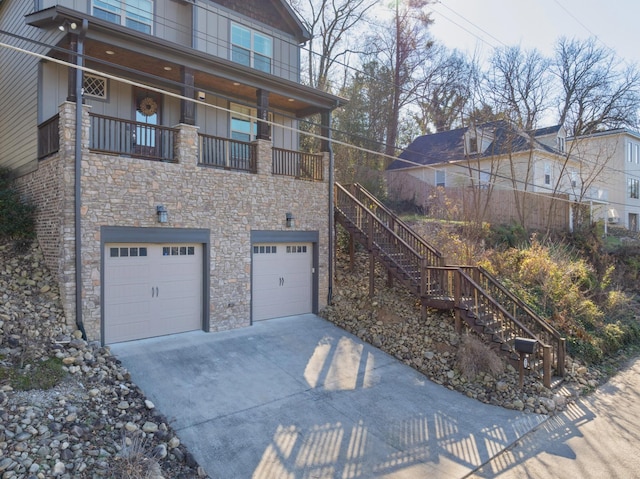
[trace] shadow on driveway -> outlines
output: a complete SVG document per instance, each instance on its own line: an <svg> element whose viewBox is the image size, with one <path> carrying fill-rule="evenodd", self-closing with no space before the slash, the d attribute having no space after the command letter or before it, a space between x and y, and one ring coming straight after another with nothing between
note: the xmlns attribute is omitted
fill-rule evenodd
<svg viewBox="0 0 640 479"><path fill-rule="evenodd" d="M181 440L211 477L228 479L337 478L462 478L488 461L542 422L547 416L522 413L484 404L431 382L425 376L314 314L261 321L247 328L217 333L194 332L112 345L111 350L129 371L133 380L171 423Z"/></svg>

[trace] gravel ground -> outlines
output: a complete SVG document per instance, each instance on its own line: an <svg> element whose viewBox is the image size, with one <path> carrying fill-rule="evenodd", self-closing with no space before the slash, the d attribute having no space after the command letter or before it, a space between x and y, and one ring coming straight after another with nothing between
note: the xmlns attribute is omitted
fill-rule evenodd
<svg viewBox="0 0 640 479"><path fill-rule="evenodd" d="M0 372L22 362L25 370L36 368L41 361L55 357L62 361L66 377L57 387L46 390L15 391L0 374L0 478L98 478L102 477L161 478L208 478L173 430L170 423L131 381L128 373L110 353L109 349L82 340L79 333L65 324L56 283L46 268L40 250L35 246L24 255L16 255L8 244L0 244ZM402 288L385 288L383 272L378 272L375 298L368 298L367 258L358 254L356 267L351 271L346 257L338 256L333 304L322 313L326 318L417 369L435 382L481 401L509 408L540 413L553 413L566 407L567 401L597 386L602 375L576 362L569 362L567 368L570 373L560 388L550 391L544 388L537 377L527 376L522 390L517 386L518 375L510 365L499 374L481 374L467 380L456 367L456 361L463 338L454 332L451 314L433 311L423 320L414 299Z"/></svg>
<svg viewBox="0 0 640 479"><path fill-rule="evenodd" d="M26 255L16 255L8 244L0 244L0 368L5 369L22 362L24 371L32 370L48 358L60 358L66 373L65 379L53 389L43 390L15 391L0 374L0 478L144 478L151 479L208 477L185 448L167 420L131 381L128 373L110 353L109 349L82 340L80 333L65 325L56 284L44 265L40 250L34 246Z"/></svg>
<svg viewBox="0 0 640 479"><path fill-rule="evenodd" d="M513 409L546 414L552 414L565 408L568 402L580 395L593 390L604 377L599 371L568 359L566 366L568 373L565 379L552 390L545 388L539 376L525 374L523 388L519 389L519 373L510 365L505 365L503 372L493 373L480 373L470 379L461 373L460 362L466 332L460 335L455 332L452 313L434 310L428 310L426 319L422 319L419 305L413 296L403 287L386 287L386 274L378 266L375 287L375 297L369 298L368 258L364 253L356 254L354 269L350 268L348 256L338 253L333 305L323 312L324 317L373 345L380 348L421 372L437 383L483 402Z"/></svg>

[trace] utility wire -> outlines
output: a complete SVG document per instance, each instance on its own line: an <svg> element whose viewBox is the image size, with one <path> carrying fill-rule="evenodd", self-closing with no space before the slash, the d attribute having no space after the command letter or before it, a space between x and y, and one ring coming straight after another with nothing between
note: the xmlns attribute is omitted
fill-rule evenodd
<svg viewBox="0 0 640 479"><path fill-rule="evenodd" d="M101 71L85 67L79 67L74 64L30 51L4 43L0 43L0 47L7 48L37 57L42 60L51 61L72 68L79 68L84 71L109 78L113 80L153 91L169 96L199 104L204 107L211 108L230 113L230 109L207 103L191 98L180 95L165 89L154 87L143 83L137 82ZM424 165L418 162L414 162L392 156L386 155L378 151L368 149L356 146L350 143L336 140L335 137L331 140L334 144L338 144L368 154L380 156L388 160L397 160L413 166L423 167L434 171L438 169L437 165ZM264 122L296 133L319 139L329 140L326 137L306 131L303 131L297 128L275 123L271 121ZM530 187L540 188L540 185L536 185L522 181L514 182L521 185L525 188ZM237 115L246 117L252 121L259 120L255 117L234 111L233 113ZM24 40L31 41L30 39L6 32L0 30L0 33L4 33ZM454 176L458 176L465 179L469 179L468 174L452 172ZM524 191L531 194L538 194L535 192L513 188L506 188L516 191ZM47 46L51 48L57 48L50 45L35 41L42 46ZM139 74L144 72L128 69L132 72ZM119 65L111 63L111 66L120 68ZM181 86L182 84L174 82L177 86ZM501 177L505 179L513 180L511 178ZM500 185L504 190L504 185ZM571 202L570 200L560 200ZM160 79L158 76L153 78ZM547 196L545 193L540 195ZM620 205L626 205L621 202ZM74 52L67 51L72 54ZM308 122L313 125L318 125Z"/></svg>

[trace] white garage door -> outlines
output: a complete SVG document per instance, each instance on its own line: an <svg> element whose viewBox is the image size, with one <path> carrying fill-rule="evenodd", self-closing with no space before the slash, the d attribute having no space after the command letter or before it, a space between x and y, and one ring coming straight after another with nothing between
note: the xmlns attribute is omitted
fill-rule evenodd
<svg viewBox="0 0 640 479"><path fill-rule="evenodd" d="M157 336L199 329L202 327L202 246L197 244L105 244L104 325L105 343L111 343Z"/></svg>
<svg viewBox="0 0 640 479"><path fill-rule="evenodd" d="M312 243L271 243L269 244L253 244L253 283L252 292L253 320L258 320L309 313L312 312Z"/></svg>

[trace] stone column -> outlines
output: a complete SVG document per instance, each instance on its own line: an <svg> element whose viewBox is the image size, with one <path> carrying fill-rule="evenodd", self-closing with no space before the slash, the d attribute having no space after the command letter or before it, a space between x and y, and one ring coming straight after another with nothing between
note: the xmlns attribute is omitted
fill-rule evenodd
<svg viewBox="0 0 640 479"><path fill-rule="evenodd" d="M263 140L255 140L252 144L256 145L257 161L257 174L262 175L272 175L272 145L271 141Z"/></svg>
<svg viewBox="0 0 640 479"><path fill-rule="evenodd" d="M174 149L174 156L177 162L184 165L197 165L199 161L199 138L198 133L199 127L192 125L181 123L174 127L180 131L178 132Z"/></svg>

